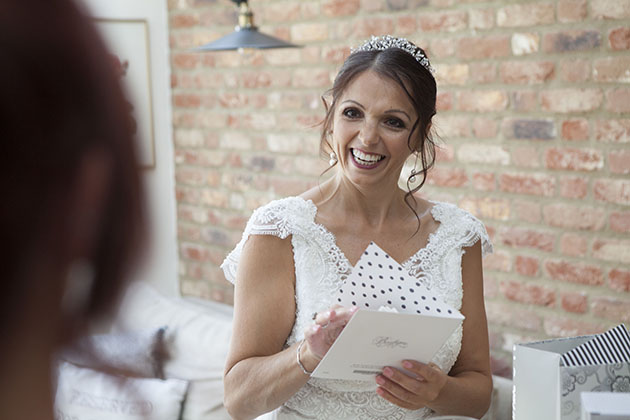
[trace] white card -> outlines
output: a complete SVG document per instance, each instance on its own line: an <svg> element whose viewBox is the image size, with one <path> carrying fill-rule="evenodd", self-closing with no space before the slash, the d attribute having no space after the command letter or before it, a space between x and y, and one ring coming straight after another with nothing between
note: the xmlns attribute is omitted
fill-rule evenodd
<svg viewBox="0 0 630 420"><path fill-rule="evenodd" d="M333 344L312 375L319 378L371 381L386 366L392 366L404 370L400 364L406 359L428 363L465 317L460 312L445 303L413 277L409 276L399 264L373 242L367 248L336 296L335 301L344 306L356 305L360 308ZM381 306L395 308L399 313L378 311Z"/></svg>

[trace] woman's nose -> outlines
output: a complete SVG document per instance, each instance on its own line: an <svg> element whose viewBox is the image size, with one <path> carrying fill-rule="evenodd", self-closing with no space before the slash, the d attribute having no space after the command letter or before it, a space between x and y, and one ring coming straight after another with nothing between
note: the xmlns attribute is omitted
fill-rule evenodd
<svg viewBox="0 0 630 420"><path fill-rule="evenodd" d="M377 143L379 140L379 134L376 125L367 122L362 125L359 134L359 140L365 145L371 145Z"/></svg>

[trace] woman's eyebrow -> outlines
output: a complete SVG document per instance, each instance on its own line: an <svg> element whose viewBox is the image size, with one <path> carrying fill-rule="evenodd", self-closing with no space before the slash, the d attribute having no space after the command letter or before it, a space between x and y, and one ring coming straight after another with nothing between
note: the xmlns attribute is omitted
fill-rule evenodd
<svg viewBox="0 0 630 420"><path fill-rule="evenodd" d="M384 112L387 113L400 113L404 114L411 122L411 118L408 113L403 110L397 109L391 109ZM360 108L364 109L363 105L356 101L351 99L346 99L348 100L344 100L341 104L347 103L348 102L353 103L360 107Z"/></svg>

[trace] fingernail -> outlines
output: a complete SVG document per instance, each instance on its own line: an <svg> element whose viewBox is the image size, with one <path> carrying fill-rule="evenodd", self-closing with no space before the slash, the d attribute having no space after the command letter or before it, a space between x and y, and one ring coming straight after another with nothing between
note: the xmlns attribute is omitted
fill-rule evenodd
<svg viewBox="0 0 630 420"><path fill-rule="evenodd" d="M392 377L393 373L392 369L391 369L387 367L383 370L383 374L387 377Z"/></svg>
<svg viewBox="0 0 630 420"><path fill-rule="evenodd" d="M404 366L402 367L408 368L412 368L413 366L411 362L407 361L403 361L402 365Z"/></svg>
<svg viewBox="0 0 630 420"><path fill-rule="evenodd" d="M385 383L385 379L381 376L377 376L376 378L376 382L380 385L383 385Z"/></svg>
<svg viewBox="0 0 630 420"><path fill-rule="evenodd" d="M381 396L384 395L384 391L380 388L377 388L376 392Z"/></svg>

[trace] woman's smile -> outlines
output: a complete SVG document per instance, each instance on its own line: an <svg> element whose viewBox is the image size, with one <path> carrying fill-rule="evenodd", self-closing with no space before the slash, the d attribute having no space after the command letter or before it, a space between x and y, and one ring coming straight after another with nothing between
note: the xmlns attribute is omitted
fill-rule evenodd
<svg viewBox="0 0 630 420"><path fill-rule="evenodd" d="M380 164L387 156L372 153L368 153L356 148L351 148L350 150L352 159L351 159L354 165L362 169L373 169L380 165Z"/></svg>

